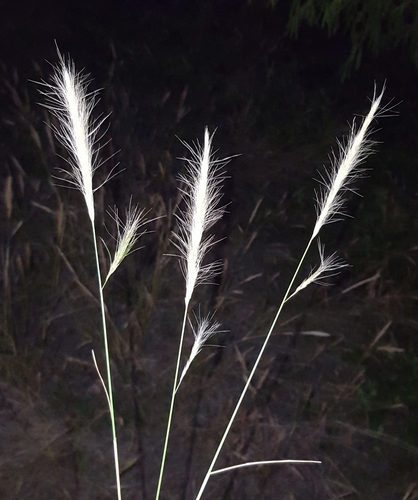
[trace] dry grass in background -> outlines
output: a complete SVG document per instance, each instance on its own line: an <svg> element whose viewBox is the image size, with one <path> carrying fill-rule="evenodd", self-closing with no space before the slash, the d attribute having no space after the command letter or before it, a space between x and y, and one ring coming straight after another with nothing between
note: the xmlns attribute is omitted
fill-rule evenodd
<svg viewBox="0 0 418 500"><path fill-rule="evenodd" d="M415 477L417 450L414 444L414 400L405 388L417 378L417 360L409 346L416 327L412 305L416 247L405 251L392 250L362 267L359 274L342 274L335 287L309 291L286 310L250 394L234 426L222 458L225 465L248 459L293 458L322 459L322 467L277 466L238 472L212 480L206 498L256 498L261 490L265 499L345 498L418 499ZM51 165L57 165L55 148L48 127L41 124L49 119L28 95L28 84L19 81L19 74L3 67L2 87L9 103L3 119L2 178L2 299L0 345L1 400L0 421L2 440L0 472L1 498L114 499L111 448L105 405L90 356L91 344L99 340L92 257L86 217L72 193L56 189L48 174ZM220 247L225 269L218 287L200 292L200 301L216 305L217 315L230 332L216 341L226 348L205 348L178 398L177 420L167 478L171 490L164 498L188 498L197 492L196 475L202 473L235 402L265 329L273 315L290 267L294 268L304 230L313 219L311 194L296 192L285 171L281 188L278 173L267 177L258 193L248 195L244 184L233 185L230 215L218 233L229 237ZM111 319L111 349L115 372L117 418L120 428L122 472L125 499L152 498L158 463L176 341L173 334L180 323L182 277L175 262L167 258L172 210L179 202L174 179L182 164L173 159L180 154L162 148L144 153L132 136L124 150L126 173L101 191L97 213L104 213L104 207L133 197L166 218L154 221L153 231L112 284L108 304ZM104 96L103 109L116 108L125 99L121 114L131 106L128 90L118 87ZM395 204L382 215L389 225L406 219L393 199L386 193L374 193ZM178 112L164 114L164 101L154 110L175 123L183 118L188 96L178 100ZM363 228L344 240L348 262ZM296 152L286 158L289 170L306 167ZM241 161L249 178L254 162L247 154ZM392 267L405 274L405 279L393 278ZM394 380L382 378L380 371L392 371ZM247 196L246 204L238 203L241 196Z"/></svg>

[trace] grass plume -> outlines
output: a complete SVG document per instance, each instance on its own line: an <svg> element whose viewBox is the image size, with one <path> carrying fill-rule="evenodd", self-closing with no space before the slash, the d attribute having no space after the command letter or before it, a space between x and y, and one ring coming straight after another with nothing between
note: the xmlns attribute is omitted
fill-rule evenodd
<svg viewBox="0 0 418 500"><path fill-rule="evenodd" d="M212 139L206 127L205 131L203 148L198 145L194 148L183 142L191 154L191 158L187 160L187 173L179 177L184 186L181 190L187 208L177 217L179 229L179 233L172 233L175 239L174 243L180 252L181 264L186 283L185 303L187 308L194 290L197 284L210 283L212 279L220 271L219 262L203 264L204 257L214 243L214 235L204 237L204 233L214 225L222 216L225 208L218 206L222 195L220 187L223 177L219 172L219 168L224 165L225 160L214 160L211 148Z"/></svg>
<svg viewBox="0 0 418 500"><path fill-rule="evenodd" d="M187 361L184 366L176 390L177 391L192 362L202 349L207 340L211 338L214 335L220 332L220 323L216 321L213 321L213 315L210 314L204 317L195 315L196 323L196 329L193 325L191 320L189 320L190 327L194 336L194 342Z"/></svg>
<svg viewBox="0 0 418 500"><path fill-rule="evenodd" d="M168 419L156 496L156 500L160 497L176 395L180 383L179 377L186 325L188 316L190 302L194 289L198 284L209 283L220 270L220 264L216 262L203 264L204 257L214 243L214 235L205 236L205 232L213 226L222 216L225 208L218 206L222 196L220 186L223 179L220 169L226 161L214 159L211 147L212 137L206 127L204 135L203 148L197 144L194 148L183 142L191 154L191 158L186 160L186 174L179 177L183 185L181 190L186 208L177 216L179 232L173 233L175 246L180 252L180 264L185 280L184 312L176 364ZM201 325L200 336L200 342L218 328L217 324L210 326L208 321L204 321ZM192 354L197 355L196 351Z"/></svg>
<svg viewBox="0 0 418 500"><path fill-rule="evenodd" d="M101 164L98 154L100 149L97 144L100 138L99 133L100 129L107 117L94 120L91 115L97 101L97 92L88 93L88 75L76 72L74 63L70 59L67 63L63 56L58 52L60 62L55 68L51 79L53 83L41 82L44 88L41 92L46 97L45 107L58 119L58 125L53 127L54 134L70 155L66 160L69 165L69 169L65 170L69 177L68 182L81 191L86 203L89 217L93 223L95 218L94 201L93 176L95 171Z"/></svg>
<svg viewBox="0 0 418 500"><path fill-rule="evenodd" d="M110 264L109 270L103 284L104 287L113 273L115 272L125 258L127 256L131 253L133 248L138 240L145 232L139 233L140 227L149 222L146 218L145 210L139 208L139 206L132 206L130 202L126 212L125 222L123 222L119 216L117 207L114 209L111 215L116 224L117 233L116 244L116 250Z"/></svg>
<svg viewBox="0 0 418 500"><path fill-rule="evenodd" d="M372 101L371 108L357 131L354 121L351 128L351 132L346 146L339 142L338 144L340 152L339 158L333 158L332 164L330 169L325 171L325 177L323 177L323 187L317 195L317 211L318 217L312 235L312 240L318 235L323 225L339 220L339 216L344 214L343 208L345 200L344 197L345 192L350 189L352 182L357 179L361 172L359 168L362 163L372 151L373 142L369 139L370 135L370 125L378 114L384 91L382 88L382 91L378 96L374 95Z"/></svg>
<svg viewBox="0 0 418 500"><path fill-rule="evenodd" d="M53 128L55 135L67 151L69 168L65 171L69 177L65 181L80 191L84 198L91 223L91 227L96 265L106 368L107 386L102 376L93 351L93 360L107 399L111 422L115 469L116 488L118 500L122 500L118 445L113 394L113 389L103 287L129 253L140 236L139 228L145 224L144 211L129 204L126 214L126 223L121 222L116 208L113 215L117 228L117 247L106 278L103 284L99 258L98 243L95 224L95 215L94 194L93 181L94 172L105 162L99 158L100 129L107 117L100 119L93 119L92 112L97 101L97 92L88 93L88 76L76 72L74 63L69 59L67 63L58 51L59 63L55 68L51 84L42 81L43 88L41 92L46 98L45 107L58 119L58 125Z"/></svg>

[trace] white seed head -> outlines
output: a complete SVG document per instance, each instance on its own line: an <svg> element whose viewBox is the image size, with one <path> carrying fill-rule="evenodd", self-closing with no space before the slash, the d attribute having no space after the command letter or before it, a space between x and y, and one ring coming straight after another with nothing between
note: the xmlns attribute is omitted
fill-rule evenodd
<svg viewBox="0 0 418 500"><path fill-rule="evenodd" d="M219 169L225 164L225 160L214 160L211 148L212 139L206 127L203 148L198 145L194 148L184 143L192 155L187 161L187 173L179 177L184 186L181 190L186 207L177 217L179 224L179 232L173 234L176 241L174 243L180 252L182 270L186 281L185 303L188 304L192 295L193 291L197 284L208 283L220 269L220 263L214 262L204 265L203 260L206 253L215 242L213 235L204 238L204 233L221 218L224 212L224 207L218 207L222 194L220 190L220 185L224 178Z"/></svg>
<svg viewBox="0 0 418 500"><path fill-rule="evenodd" d="M116 223L117 231L117 238L116 249L106 278L103 287L105 286L111 275L115 272L126 256L130 254L134 245L138 240L146 231L140 232L139 228L148 222L145 216L145 211L136 206L129 205L126 214L125 222L122 221L118 214L118 210L115 208L111 214L110 214Z"/></svg>
<svg viewBox="0 0 418 500"><path fill-rule="evenodd" d="M67 63L59 53L60 62L55 68L51 83L41 82L44 88L41 92L46 98L45 106L58 120L58 125L52 127L57 138L66 149L69 155L67 161L70 167L66 172L70 178L66 180L82 192L87 206L89 217L93 223L94 219L93 177L94 172L101 164L98 159L98 152L100 148L97 145L99 129L105 119L92 119L92 111L96 103L96 92L87 93L88 81L88 76L76 72L74 65L70 59Z"/></svg>
<svg viewBox="0 0 418 500"><path fill-rule="evenodd" d="M317 219L311 239L315 238L324 224L338 220L338 216L343 215L344 193L349 190L351 184L361 173L359 166L372 151L373 142L369 139L370 133L369 128L374 118L379 114L378 111L384 90L384 88L378 97L374 96L370 110L356 133L355 123L353 123L346 147L339 143L340 155L338 160L334 158L331 168L322 178L323 187L317 195Z"/></svg>
<svg viewBox="0 0 418 500"><path fill-rule="evenodd" d="M220 332L220 323L216 321L213 321L213 315L208 315L205 317L195 316L196 322L197 324L195 328L189 319L189 323L193 332L194 336L194 343L191 350L188 360L185 365L177 387L180 385L184 377L195 357L198 355L206 341L214 335Z"/></svg>
<svg viewBox="0 0 418 500"><path fill-rule="evenodd" d="M320 265L315 269L311 271L309 275L295 290L285 301L289 300L299 292L311 284L314 283L325 285L325 279L338 274L338 270L348 265L343 261L334 253L326 257L324 256L325 248L318 240L318 248L320 260Z"/></svg>

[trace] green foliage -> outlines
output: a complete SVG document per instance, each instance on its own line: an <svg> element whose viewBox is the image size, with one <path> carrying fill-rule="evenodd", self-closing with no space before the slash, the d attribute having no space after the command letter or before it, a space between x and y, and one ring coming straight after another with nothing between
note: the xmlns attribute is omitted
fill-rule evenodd
<svg viewBox="0 0 418 500"><path fill-rule="evenodd" d="M300 28L305 22L310 26L319 26L327 30L329 37L341 30L349 35L351 43L351 49L349 57L344 66L343 71L345 75L353 68L357 69L360 65L364 50L369 49L375 55L380 54L390 48L401 46L407 46L415 64L418 65L418 4L410 0L292 0L289 13L288 30L292 36L298 36ZM268 5L274 8L279 4L279 0L268 0Z"/></svg>

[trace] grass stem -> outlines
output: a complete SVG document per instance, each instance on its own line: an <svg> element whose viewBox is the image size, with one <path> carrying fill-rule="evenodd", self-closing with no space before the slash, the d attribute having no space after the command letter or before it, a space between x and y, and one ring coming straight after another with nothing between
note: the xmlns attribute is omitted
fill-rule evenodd
<svg viewBox="0 0 418 500"><path fill-rule="evenodd" d="M103 290L99 257L96 233L94 223L92 220L92 229L94 249L98 282L102 326L107 379L107 388L105 387L107 395L111 424L115 468L116 486L118 500L122 499L120 479L120 471L118 446L114 408L113 395L113 389L108 339L105 307Z"/></svg>
<svg viewBox="0 0 418 500"><path fill-rule="evenodd" d="M284 305L289 295L304 260L312 243L313 239L311 239L308 244L300 260L296 270L288 287L263 343L252 369L248 377L245 385L222 437L216 450L198 493L196 500L200 499L206 487L208 481L213 472L214 467L228 435L243 400L254 376L274 329L282 311Z"/></svg>
<svg viewBox="0 0 418 500"><path fill-rule="evenodd" d="M171 427L178 382L181 358L183 347L184 337L187 319L188 309L188 302L186 302L185 305L181 334L179 345L176 365L172 391L171 398L169 413L165 437L163 452L162 456L159 476L156 493L155 500L159 500L162 484L166 460Z"/></svg>

